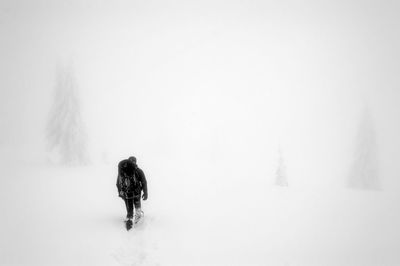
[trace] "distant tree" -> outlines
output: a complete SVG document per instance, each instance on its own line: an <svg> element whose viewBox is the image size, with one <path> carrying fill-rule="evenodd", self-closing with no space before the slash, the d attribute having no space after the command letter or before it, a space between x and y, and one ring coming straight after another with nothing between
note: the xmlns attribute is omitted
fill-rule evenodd
<svg viewBox="0 0 400 266"><path fill-rule="evenodd" d="M282 153L281 148L279 148L278 155L278 163L276 172L276 176L275 185L280 186L287 187L288 185L288 183L286 171L286 167L284 159Z"/></svg>
<svg viewBox="0 0 400 266"><path fill-rule="evenodd" d="M71 67L63 67L58 69L54 93L54 98L47 126L47 137L49 148L54 158L58 163L79 165L88 163L88 157L86 152L87 138L82 119L80 103L77 93L78 88L75 76Z"/></svg>
<svg viewBox="0 0 400 266"><path fill-rule="evenodd" d="M349 181L349 186L353 188L364 189L379 189L380 185L378 173L378 152L376 139L376 135L371 114L368 108L366 107L359 125L355 147L354 160L350 170Z"/></svg>

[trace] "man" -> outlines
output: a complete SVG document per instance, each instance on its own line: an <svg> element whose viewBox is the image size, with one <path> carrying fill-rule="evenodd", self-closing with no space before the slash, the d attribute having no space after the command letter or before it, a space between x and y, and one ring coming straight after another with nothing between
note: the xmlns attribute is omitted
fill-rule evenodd
<svg viewBox="0 0 400 266"><path fill-rule="evenodd" d="M118 175L116 184L118 189L119 196L125 201L127 212L127 221L131 221L133 217L134 211L135 207L135 223L142 217L144 213L141 209L141 192L143 191L142 199L146 201L148 196L147 187L147 182L143 171L137 166L136 162L136 158L132 156L127 159L121 161L118 165Z"/></svg>

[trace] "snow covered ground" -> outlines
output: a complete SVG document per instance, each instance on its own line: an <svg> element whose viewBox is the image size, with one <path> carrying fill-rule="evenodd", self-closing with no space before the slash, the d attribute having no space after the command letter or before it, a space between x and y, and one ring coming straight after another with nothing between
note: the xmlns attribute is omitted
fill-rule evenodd
<svg viewBox="0 0 400 266"><path fill-rule="evenodd" d="M146 219L139 228L126 232L123 222L125 212L122 200L117 197L115 184L116 166L111 164L76 168L36 165L20 167L16 164L2 165L1 173L3 177L0 189L0 212L0 265L283 265L398 265L400 261L398 250L400 243L400 213L397 193L389 191L362 191L346 189L285 188L272 186L266 176L260 176L246 180L246 176L232 175L232 182L228 185L225 178L218 178L223 173L207 171L208 175L201 171L179 169L144 169L149 182L149 200L143 203Z"/></svg>
<svg viewBox="0 0 400 266"><path fill-rule="evenodd" d="M289 1L189 1L185 0L163 1L92 1L0 0L0 265L226 265L319 266L400 266L400 140L400 79L400 1ZM125 209L123 201L118 197L115 184L118 160L135 155L148 178L149 198L143 205L145 220L141 226L128 232L124 228ZM46 164L46 160L53 162L92 162L88 167L64 167ZM346 184L373 190L347 189ZM277 180L282 184L289 183L288 187L273 186Z"/></svg>

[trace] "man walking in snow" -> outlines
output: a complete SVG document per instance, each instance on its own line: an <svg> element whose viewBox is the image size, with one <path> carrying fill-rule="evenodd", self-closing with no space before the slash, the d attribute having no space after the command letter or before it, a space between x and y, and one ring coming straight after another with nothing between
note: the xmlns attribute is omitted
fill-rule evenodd
<svg viewBox="0 0 400 266"><path fill-rule="evenodd" d="M142 217L144 213L141 209L141 192L143 191L142 199L146 201L148 196L147 189L147 182L143 171L138 167L136 162L136 158L132 156L127 159L121 161L118 165L118 169L117 186L119 195L125 202L127 213L127 221L131 221L135 210L135 224Z"/></svg>

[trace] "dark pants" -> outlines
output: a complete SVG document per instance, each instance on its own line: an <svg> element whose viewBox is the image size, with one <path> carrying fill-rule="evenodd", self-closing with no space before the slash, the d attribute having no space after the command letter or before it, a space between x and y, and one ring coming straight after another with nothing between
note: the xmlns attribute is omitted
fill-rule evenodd
<svg viewBox="0 0 400 266"><path fill-rule="evenodd" d="M139 195L135 195L131 198L126 198L124 199L127 211L127 218L133 218L134 206L135 208L136 209L141 208L141 202L140 193Z"/></svg>

